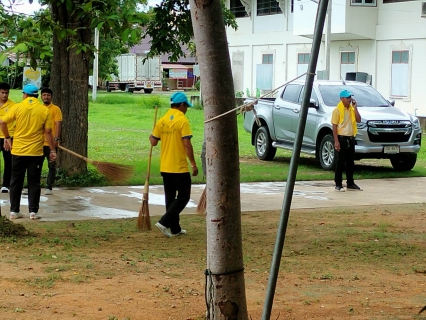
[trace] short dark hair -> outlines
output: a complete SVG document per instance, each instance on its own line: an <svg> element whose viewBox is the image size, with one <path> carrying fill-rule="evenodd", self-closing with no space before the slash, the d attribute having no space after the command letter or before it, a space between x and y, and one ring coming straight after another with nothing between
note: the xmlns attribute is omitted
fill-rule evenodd
<svg viewBox="0 0 426 320"><path fill-rule="evenodd" d="M9 84L5 82L1 82L0 85L0 90L10 90L11 88Z"/></svg>
<svg viewBox="0 0 426 320"><path fill-rule="evenodd" d="M38 92L37 94L32 94L34 95L28 94L26 95L29 97L38 98L39 96Z"/></svg>
<svg viewBox="0 0 426 320"><path fill-rule="evenodd" d="M45 87L41 89L41 94L46 93L48 93L53 96L53 91L49 88L47 87Z"/></svg>

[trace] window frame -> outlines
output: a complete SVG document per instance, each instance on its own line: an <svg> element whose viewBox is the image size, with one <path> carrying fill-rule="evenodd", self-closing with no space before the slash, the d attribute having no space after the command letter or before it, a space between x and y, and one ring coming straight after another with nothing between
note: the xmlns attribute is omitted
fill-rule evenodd
<svg viewBox="0 0 426 320"><path fill-rule="evenodd" d="M391 63L390 72L390 97L400 99L402 99L406 101L410 101L411 85L411 61L412 55L411 48L392 48L391 50L390 65ZM407 79L405 84L406 88L406 94L398 94L393 91L394 75L394 65L406 65L407 71ZM394 56L395 52L400 54L399 61L394 62ZM408 54L407 61L402 62L402 56L404 52ZM395 74L396 80L401 78Z"/></svg>
<svg viewBox="0 0 426 320"><path fill-rule="evenodd" d="M359 1L361 1L361 3L356 3L353 1L357 1L357 0L350 0L350 5L352 6L356 6L360 7L358 6L373 7L377 7L377 0L370 0L373 2L371 3L366 3L367 0L358 0Z"/></svg>
<svg viewBox="0 0 426 320"><path fill-rule="evenodd" d="M275 0L257 0L256 3L256 15L258 16L262 16L278 14L283 14L283 12L280 6L279 7L279 2ZM259 8L259 4L265 5L263 6L265 7ZM259 11L264 11L260 14Z"/></svg>
<svg viewBox="0 0 426 320"><path fill-rule="evenodd" d="M230 5L229 9L234 16L236 18L240 18L249 17L249 14L248 14L244 5L241 1L242 0L230 0ZM238 12L244 12L244 16L240 13ZM236 12L240 14L236 15ZM242 8L242 11L239 9ZM237 4L239 3L240 5ZM233 5L234 3L234 7Z"/></svg>

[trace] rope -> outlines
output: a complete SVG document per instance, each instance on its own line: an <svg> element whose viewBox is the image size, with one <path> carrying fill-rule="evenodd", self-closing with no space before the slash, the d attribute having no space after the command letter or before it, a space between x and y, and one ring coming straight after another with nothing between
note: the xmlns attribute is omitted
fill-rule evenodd
<svg viewBox="0 0 426 320"><path fill-rule="evenodd" d="M206 310L207 308L206 316L206 320L216 319L214 317L214 307L213 310L211 306L214 306L213 296L214 292L214 288L212 276L215 275L227 275L235 273L243 272L245 268L240 269L226 272L222 273L212 273L210 269L206 269L204 273L206 275L205 286L205 292ZM208 280L210 280L210 285L208 285ZM213 314L210 314L211 309L213 313Z"/></svg>
<svg viewBox="0 0 426 320"><path fill-rule="evenodd" d="M211 118L204 121L204 123L207 123L217 119L230 113L237 110L241 109L241 112L253 111L254 113L255 119L258 126L261 126L260 120L258 118L254 108L254 105L256 105L260 99L267 97L271 95L284 86L298 79L307 74L311 75L315 75L316 74L308 73L306 72L291 80L286 82L282 85L272 90L260 97L255 99L255 100L244 104L219 115Z"/></svg>

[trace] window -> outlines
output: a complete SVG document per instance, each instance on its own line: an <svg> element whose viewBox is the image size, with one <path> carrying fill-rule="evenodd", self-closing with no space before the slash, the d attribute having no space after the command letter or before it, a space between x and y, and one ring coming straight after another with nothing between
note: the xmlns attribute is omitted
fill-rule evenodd
<svg viewBox="0 0 426 320"><path fill-rule="evenodd" d="M351 5L354 6L376 6L376 0L351 0Z"/></svg>
<svg viewBox="0 0 426 320"><path fill-rule="evenodd" d="M307 72L310 58L310 53L300 53L299 52L298 57L297 76L301 76L300 75ZM306 76L299 78L304 81L305 77Z"/></svg>
<svg viewBox="0 0 426 320"><path fill-rule="evenodd" d="M282 95L282 99L286 101L294 103L298 103L299 102L299 98L302 87L301 85L295 84L289 84L284 90Z"/></svg>
<svg viewBox="0 0 426 320"><path fill-rule="evenodd" d="M230 0L230 10L236 18L245 17L249 16L248 15L244 6L241 2L240 0Z"/></svg>
<svg viewBox="0 0 426 320"><path fill-rule="evenodd" d="M403 50L401 51L392 51L392 56L391 79L391 95L393 96L408 97L408 90L409 84L408 86L409 76L409 50Z"/></svg>
<svg viewBox="0 0 426 320"><path fill-rule="evenodd" d="M262 64L273 64L273 54L263 54L262 57Z"/></svg>
<svg viewBox="0 0 426 320"><path fill-rule="evenodd" d="M275 0L257 0L257 14L258 16L265 15L270 15L275 14L282 13L282 11L278 4L279 3Z"/></svg>
<svg viewBox="0 0 426 320"><path fill-rule="evenodd" d="M350 72L354 72L356 71L355 58L355 52L341 52L341 58L340 73L341 79L346 79L346 73Z"/></svg>

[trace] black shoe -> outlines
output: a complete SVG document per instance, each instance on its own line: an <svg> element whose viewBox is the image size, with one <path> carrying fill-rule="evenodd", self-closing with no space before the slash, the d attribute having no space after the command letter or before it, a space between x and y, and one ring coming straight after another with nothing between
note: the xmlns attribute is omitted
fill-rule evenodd
<svg viewBox="0 0 426 320"><path fill-rule="evenodd" d="M341 192L345 192L345 188L341 186L335 186L335 191Z"/></svg>
<svg viewBox="0 0 426 320"><path fill-rule="evenodd" d="M361 191L364 190L357 185L355 184L351 184L353 185L348 185L346 189L349 191Z"/></svg>

